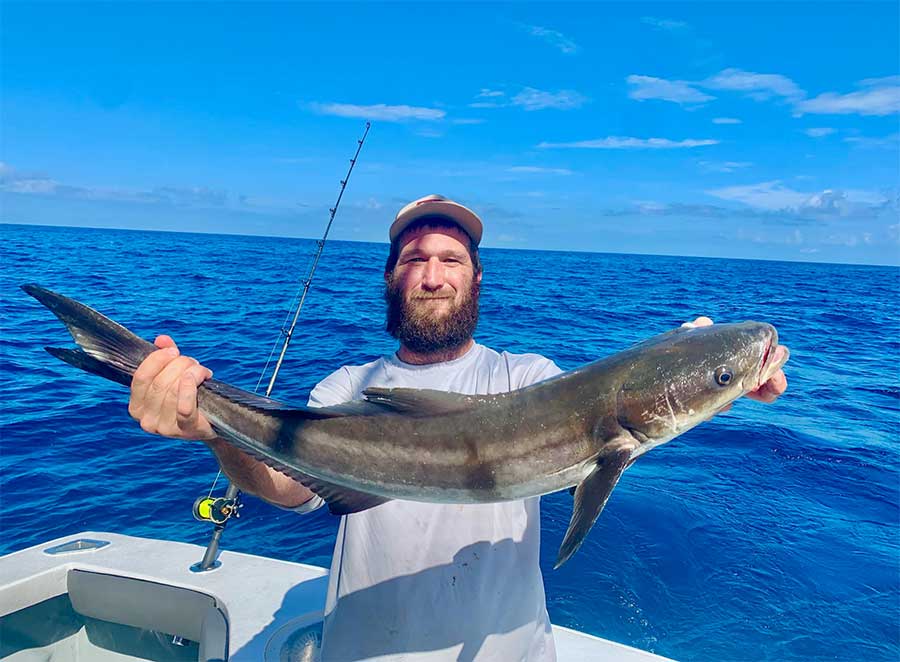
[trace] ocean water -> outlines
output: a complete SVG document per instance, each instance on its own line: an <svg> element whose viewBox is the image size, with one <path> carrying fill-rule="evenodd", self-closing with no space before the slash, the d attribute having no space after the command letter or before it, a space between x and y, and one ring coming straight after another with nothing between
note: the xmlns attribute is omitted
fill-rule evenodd
<svg viewBox="0 0 900 662"><path fill-rule="evenodd" d="M704 313L719 321L764 320L775 324L791 353L788 393L772 406L746 401L644 457L626 473L581 550L560 571L551 569L572 508L568 492L543 498L542 562L552 621L681 660L897 660L900 655L900 448L898 269L841 265L487 249L478 341L500 350L543 353L568 370ZM127 416L125 390L62 364L41 350L44 345L70 346L70 338L54 317L16 287L33 281L89 303L147 338L167 332L223 380L254 389L315 249L315 241L286 239L2 225L0 229L0 372L0 554L83 530L104 530L205 544L211 528L191 519L191 504L210 489L217 467L205 446L148 436ZM386 245L329 241L274 396L302 403L315 382L342 364L364 362L395 347L382 328L381 274ZM242 518L228 526L223 548L327 566L338 521L323 511L300 517L248 497Z"/></svg>

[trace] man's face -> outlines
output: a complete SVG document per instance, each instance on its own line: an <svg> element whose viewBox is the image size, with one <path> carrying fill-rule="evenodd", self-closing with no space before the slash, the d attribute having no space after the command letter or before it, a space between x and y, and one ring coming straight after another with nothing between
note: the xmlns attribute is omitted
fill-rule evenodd
<svg viewBox="0 0 900 662"><path fill-rule="evenodd" d="M476 275L468 250L468 237L461 229L424 227L413 231L404 236L394 272L386 273L387 330L410 350L425 353L457 348L467 342L474 332L478 317L478 297L481 274Z"/></svg>

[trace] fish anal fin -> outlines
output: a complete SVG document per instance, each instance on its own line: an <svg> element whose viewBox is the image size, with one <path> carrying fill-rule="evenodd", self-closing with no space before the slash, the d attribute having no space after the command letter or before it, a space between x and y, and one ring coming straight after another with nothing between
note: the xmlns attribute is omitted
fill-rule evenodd
<svg viewBox="0 0 900 662"><path fill-rule="evenodd" d="M629 435L608 443L603 452L599 455L594 470L575 488L573 511L568 529L559 550L557 560L554 569L558 568L568 560L580 546L607 502L611 493L628 464L637 442Z"/></svg>
<svg viewBox="0 0 900 662"><path fill-rule="evenodd" d="M45 350L53 356L85 371L109 379L126 386L131 384L132 378L130 374L110 364L99 361L81 349L45 347Z"/></svg>
<svg viewBox="0 0 900 662"><path fill-rule="evenodd" d="M477 396L426 389L371 387L362 392L368 402L372 402L400 413L424 416L439 415L467 411L479 404L484 402L484 396Z"/></svg>

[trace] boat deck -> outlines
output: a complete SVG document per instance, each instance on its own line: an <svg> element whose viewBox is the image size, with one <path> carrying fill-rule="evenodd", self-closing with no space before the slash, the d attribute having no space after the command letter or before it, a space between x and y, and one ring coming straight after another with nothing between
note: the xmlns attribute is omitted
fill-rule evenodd
<svg viewBox="0 0 900 662"><path fill-rule="evenodd" d="M226 624L228 659L234 662L256 662L281 659L285 646L296 644L296 633L307 628L312 633L321 622L328 577L326 568L227 551L220 553L221 566L205 573L192 572L191 568L203 555L203 547L183 543L98 532L85 532L52 541L0 557L0 617L67 593L71 582L70 571L82 571L84 575L110 575L148 582L144 587L175 587L212 597ZM664 662L666 658L566 628L553 625L559 662L582 662L586 660L626 662ZM71 544L79 539L108 542L99 548L75 549L51 555L46 550ZM152 618L153 609L140 612L137 618ZM158 619L175 618L170 610L157 615ZM203 626L205 635L210 626L206 622ZM149 596L147 589L142 587L141 593Z"/></svg>

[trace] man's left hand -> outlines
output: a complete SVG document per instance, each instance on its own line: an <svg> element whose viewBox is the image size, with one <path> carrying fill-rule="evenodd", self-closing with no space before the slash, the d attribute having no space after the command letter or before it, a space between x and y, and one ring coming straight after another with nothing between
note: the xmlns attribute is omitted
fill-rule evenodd
<svg viewBox="0 0 900 662"><path fill-rule="evenodd" d="M787 380L783 370L778 370L770 379L756 389L747 393L746 396L751 399L766 403L773 403L787 388ZM701 316L685 325L700 327L714 324L710 317ZM728 406L724 411L731 407Z"/></svg>

